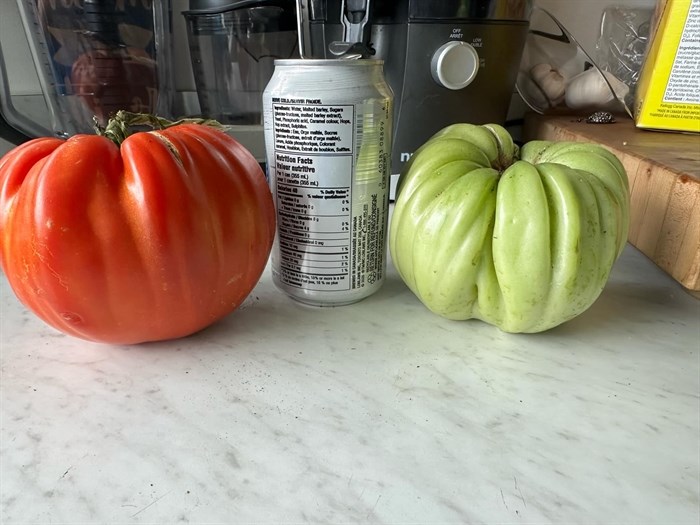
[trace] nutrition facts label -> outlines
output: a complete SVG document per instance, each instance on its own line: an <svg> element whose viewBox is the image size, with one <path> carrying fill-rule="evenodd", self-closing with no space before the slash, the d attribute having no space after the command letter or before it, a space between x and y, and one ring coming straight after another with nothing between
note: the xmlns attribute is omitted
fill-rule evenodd
<svg viewBox="0 0 700 525"><path fill-rule="evenodd" d="M695 104L700 104L700 55L700 1L692 1L690 6L676 54L664 97L664 102L671 102Z"/></svg>
<svg viewBox="0 0 700 525"><path fill-rule="evenodd" d="M352 179L354 156L354 129L355 105L322 105L318 100L291 100L273 99L274 153L275 185L278 224L279 262L279 277L283 283L312 290L350 290L352 286L351 264L353 259L352 231Z"/></svg>

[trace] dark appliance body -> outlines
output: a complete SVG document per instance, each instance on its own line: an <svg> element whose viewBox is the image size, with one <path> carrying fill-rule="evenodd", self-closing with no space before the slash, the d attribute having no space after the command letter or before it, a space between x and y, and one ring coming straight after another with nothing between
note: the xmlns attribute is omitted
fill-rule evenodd
<svg viewBox="0 0 700 525"><path fill-rule="evenodd" d="M362 17L361 9L367 9L366 24L359 33L367 49L365 57L383 59L385 63L385 76L395 95L392 173L398 174L415 150L433 134L448 125L459 122L504 124L512 97L519 66L528 31L532 2L513 0L370 0L361 1L305 0L300 2L300 42L303 58L337 58L331 50L346 38L348 22L359 22Z"/></svg>

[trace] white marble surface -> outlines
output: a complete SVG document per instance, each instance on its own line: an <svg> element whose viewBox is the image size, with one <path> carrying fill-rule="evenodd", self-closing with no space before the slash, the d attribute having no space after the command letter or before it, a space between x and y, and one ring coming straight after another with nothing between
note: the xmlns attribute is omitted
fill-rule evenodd
<svg viewBox="0 0 700 525"><path fill-rule="evenodd" d="M392 271L379 293L353 306L325 309L301 306L274 289L268 271L243 307L219 324L184 340L133 347L103 346L65 337L44 325L18 304L3 276L1 287L1 523L128 524L214 523L559 524L699 524L700 303L634 249L628 246L601 298L582 316L546 334L511 336L483 323L443 321L422 307Z"/></svg>

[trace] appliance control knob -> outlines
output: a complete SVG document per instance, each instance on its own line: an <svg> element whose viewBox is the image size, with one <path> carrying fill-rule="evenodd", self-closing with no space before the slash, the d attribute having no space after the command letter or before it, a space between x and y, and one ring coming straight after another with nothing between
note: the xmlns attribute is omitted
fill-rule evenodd
<svg viewBox="0 0 700 525"><path fill-rule="evenodd" d="M431 62L431 71L434 81L444 87L453 90L457 90L462 89L471 83L476 76L479 66L479 57L475 49L470 44L460 41L452 41L444 44L434 52Z"/></svg>

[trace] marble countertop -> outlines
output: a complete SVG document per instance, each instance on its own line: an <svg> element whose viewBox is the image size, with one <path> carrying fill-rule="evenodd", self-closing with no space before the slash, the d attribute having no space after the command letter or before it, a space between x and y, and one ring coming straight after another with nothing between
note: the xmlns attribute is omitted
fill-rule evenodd
<svg viewBox="0 0 700 525"><path fill-rule="evenodd" d="M511 336L483 323L446 321L427 311L400 281L391 265L387 281L378 293L355 305L322 309L299 305L273 287L268 270L240 310L201 333L182 340L130 347L93 344L61 335L30 314L16 300L3 276L0 287L1 426L0 441L1 523L126 524L217 523L550 524L697 524L700 517L700 303L628 244L601 298L582 316L544 334Z"/></svg>

